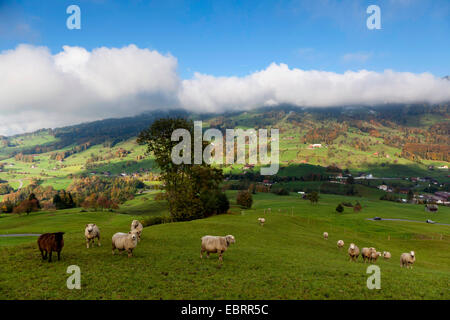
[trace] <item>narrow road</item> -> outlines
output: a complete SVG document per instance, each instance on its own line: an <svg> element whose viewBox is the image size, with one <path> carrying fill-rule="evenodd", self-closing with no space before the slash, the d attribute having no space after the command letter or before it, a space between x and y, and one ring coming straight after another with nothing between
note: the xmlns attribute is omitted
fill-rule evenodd
<svg viewBox="0 0 450 320"><path fill-rule="evenodd" d="M18 181L20 182L20 186L18 188L19 191L23 186L23 180L19 179Z"/></svg>
<svg viewBox="0 0 450 320"><path fill-rule="evenodd" d="M427 223L426 221L419 221L415 220L401 219L387 218L383 218L380 220L376 220L373 218L368 218L365 220L380 221L399 221L412 222L423 223ZM439 223L435 222L436 223L429 223L430 224L441 225L450 226L450 224Z"/></svg>

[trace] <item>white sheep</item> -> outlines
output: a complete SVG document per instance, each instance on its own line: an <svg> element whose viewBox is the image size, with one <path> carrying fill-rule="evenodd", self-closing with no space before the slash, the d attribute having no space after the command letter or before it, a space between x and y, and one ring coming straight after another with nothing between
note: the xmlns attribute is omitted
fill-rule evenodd
<svg viewBox="0 0 450 320"><path fill-rule="evenodd" d="M100 232L98 226L95 224L86 224L85 230L86 246L88 249L90 245L91 240L93 246L95 243L95 238L97 238L97 242L98 246L101 246L100 241Z"/></svg>
<svg viewBox="0 0 450 320"><path fill-rule="evenodd" d="M324 239L327 240L328 240L328 234L329 233L325 232L323 234Z"/></svg>
<svg viewBox="0 0 450 320"><path fill-rule="evenodd" d="M365 247L361 249L361 255L363 259L364 263L365 262L369 261L370 263L372 253L377 251L372 246L371 248L367 248Z"/></svg>
<svg viewBox="0 0 450 320"><path fill-rule="evenodd" d="M387 260L391 258L391 253L386 251L384 251L383 253L383 257L386 261Z"/></svg>
<svg viewBox="0 0 450 320"><path fill-rule="evenodd" d="M265 222L265 218L260 218L262 217L258 218L258 222L259 222L261 226L263 226Z"/></svg>
<svg viewBox="0 0 450 320"><path fill-rule="evenodd" d="M342 240L338 240L337 243L338 248L342 248L344 245L344 241Z"/></svg>
<svg viewBox="0 0 450 320"><path fill-rule="evenodd" d="M381 252L380 252L374 251L376 252L372 252L369 260L371 263L375 263L377 260L380 255L381 257Z"/></svg>
<svg viewBox="0 0 450 320"><path fill-rule="evenodd" d="M352 261L356 261L356 260L359 256L360 252L358 247L353 243L351 243L348 250L348 255L349 253L350 258Z"/></svg>
<svg viewBox="0 0 450 320"><path fill-rule="evenodd" d="M400 258L400 262L401 262L400 266L403 267L406 265L407 268L411 267L412 268L415 261L415 253L416 252L412 251L409 253L402 253Z"/></svg>
<svg viewBox="0 0 450 320"><path fill-rule="evenodd" d="M201 258L203 258L203 253L206 252L208 259L210 253L219 253L219 261L222 262L223 260L222 258L223 254L231 243L235 243L235 239L233 235L221 236L216 236L206 235L201 238Z"/></svg>
<svg viewBox="0 0 450 320"><path fill-rule="evenodd" d="M131 232L136 232L138 236L138 241L142 240L141 239L141 236L143 228L143 225L137 220L133 220L131 226Z"/></svg>
<svg viewBox="0 0 450 320"><path fill-rule="evenodd" d="M115 249L118 249L119 253L120 253L125 250L128 252L128 257L132 256L133 249L135 249L137 245L138 240L138 236L137 233L131 231L127 233L120 233L120 232L113 235L112 240L112 252L113 256L115 253Z"/></svg>

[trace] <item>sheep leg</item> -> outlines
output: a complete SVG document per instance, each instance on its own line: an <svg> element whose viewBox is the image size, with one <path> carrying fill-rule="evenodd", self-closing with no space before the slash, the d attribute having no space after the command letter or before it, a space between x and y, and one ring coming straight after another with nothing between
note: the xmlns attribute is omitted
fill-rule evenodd
<svg viewBox="0 0 450 320"><path fill-rule="evenodd" d="M49 258L48 262L50 263L52 260L52 250L50 250L49 253Z"/></svg>
<svg viewBox="0 0 450 320"><path fill-rule="evenodd" d="M202 247L200 255L201 260L203 257L203 255L204 251Z"/></svg>
<svg viewBox="0 0 450 320"><path fill-rule="evenodd" d="M101 246L100 241L100 236L98 236L98 246L100 247Z"/></svg>
<svg viewBox="0 0 450 320"><path fill-rule="evenodd" d="M219 262L223 262L223 256L222 258L223 255L221 251L218 251L219 257Z"/></svg>
<svg viewBox="0 0 450 320"><path fill-rule="evenodd" d="M116 254L115 253L115 246L113 242L112 247L112 255Z"/></svg>
<svg viewBox="0 0 450 320"><path fill-rule="evenodd" d="M40 249L41 255L42 255L42 259L45 260L44 253L42 249Z"/></svg>
<svg viewBox="0 0 450 320"><path fill-rule="evenodd" d="M207 252L207 258L208 260L210 256L210 252Z"/></svg>
<svg viewBox="0 0 450 320"><path fill-rule="evenodd" d="M58 260L59 262L60 260L60 251L57 252Z"/></svg>
<svg viewBox="0 0 450 320"><path fill-rule="evenodd" d="M89 248L90 240L88 239L86 239L86 247Z"/></svg>
<svg viewBox="0 0 450 320"><path fill-rule="evenodd" d="M129 258L132 257L132 253L133 249L126 250L128 251L128 256Z"/></svg>

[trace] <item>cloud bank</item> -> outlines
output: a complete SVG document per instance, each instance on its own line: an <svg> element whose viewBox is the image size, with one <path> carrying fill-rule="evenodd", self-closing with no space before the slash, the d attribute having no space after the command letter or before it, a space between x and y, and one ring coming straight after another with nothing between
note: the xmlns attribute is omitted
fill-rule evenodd
<svg viewBox="0 0 450 320"><path fill-rule="evenodd" d="M180 108L197 112L217 112L247 110L263 106L286 104L309 107L322 107L348 105L372 105L388 103L437 103L450 101L450 81L438 78L429 73L417 74L387 70L383 72L375 72L364 70L339 73L291 68L284 64L273 63L266 68L243 77L217 77L196 72L192 79L182 80L177 73L177 58L131 45L121 48L99 48L89 51L83 48L64 46L61 52L53 54L45 47L21 45L15 49L0 52L0 136L30 131L45 127L54 127L111 117L131 116L150 110Z"/></svg>

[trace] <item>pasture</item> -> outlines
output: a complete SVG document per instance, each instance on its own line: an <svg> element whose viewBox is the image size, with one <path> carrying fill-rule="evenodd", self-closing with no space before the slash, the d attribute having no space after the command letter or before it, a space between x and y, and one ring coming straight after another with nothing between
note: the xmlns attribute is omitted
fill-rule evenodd
<svg viewBox="0 0 450 320"><path fill-rule="evenodd" d="M0 299L446 299L450 299L450 227L420 223L393 221L368 221L370 217L397 218L424 221L429 218L437 222L450 223L450 208L441 207L437 214L426 213L421 205L402 204L376 200L329 195L322 195L318 205L313 205L293 194L286 196L259 193L255 195L253 208L245 211L234 204L235 192L229 191L228 195L232 203L230 213L199 220L157 225L144 228L142 240L134 251L134 257L111 254L111 236L116 232L128 232L132 220L145 218L145 202L152 215L167 214L165 206L146 195L127 203L117 212L82 212L78 209L33 213L28 216L0 215L0 233L36 233L65 231L65 244L61 260L50 263L41 260L35 238L7 239L0 238L1 271L0 276ZM376 264L381 268L381 290L370 290L366 287L368 263L348 261L347 248L352 241L360 248L372 246L379 251L391 251L392 259L388 261L379 258ZM200 259L200 237L207 234L216 235L233 234L237 241L225 252L223 266L219 267L217 255L212 254L210 259ZM85 223L95 223L101 228L102 246L86 249L84 237ZM71 265L78 265L81 270L81 290L70 290L66 288L67 268ZM416 262L413 269L401 269L399 261L400 253L416 251ZM363 211L356 213L346 207L344 213L339 214L334 210L340 201L353 202L357 200L363 205ZM335 246L338 239L344 240L345 246L341 251ZM266 223L262 228L257 221L257 217L266 217ZM321 234L326 230L329 234L329 240L324 240Z"/></svg>

